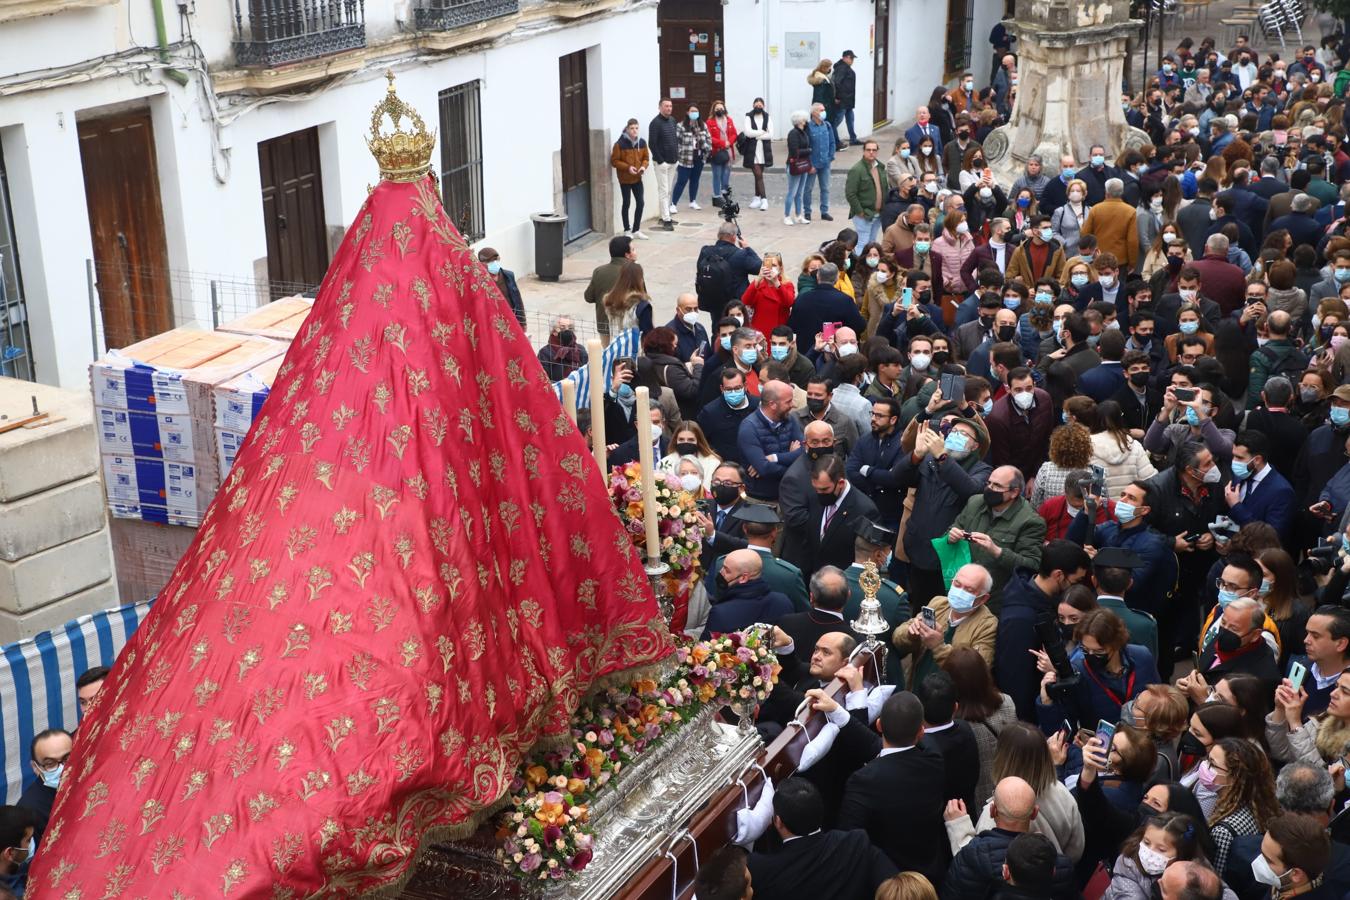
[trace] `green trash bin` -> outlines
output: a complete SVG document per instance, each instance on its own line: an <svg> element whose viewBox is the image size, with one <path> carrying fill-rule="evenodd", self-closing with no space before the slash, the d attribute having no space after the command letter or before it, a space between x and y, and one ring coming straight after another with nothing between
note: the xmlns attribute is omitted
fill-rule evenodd
<svg viewBox="0 0 1350 900"><path fill-rule="evenodd" d="M541 213L531 215L535 232L535 274L540 280L554 282L558 281L562 272L565 231L568 215L556 213Z"/></svg>

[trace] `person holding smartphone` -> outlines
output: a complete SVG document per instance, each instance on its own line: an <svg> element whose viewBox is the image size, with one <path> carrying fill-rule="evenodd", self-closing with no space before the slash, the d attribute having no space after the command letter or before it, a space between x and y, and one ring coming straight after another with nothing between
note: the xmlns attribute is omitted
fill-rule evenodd
<svg viewBox="0 0 1350 900"><path fill-rule="evenodd" d="M1049 687L1060 680L1045 650L1031 649L1043 676L1035 712L1046 733L1057 731L1065 719L1075 726L1092 727L1101 720L1114 723L1120 720L1120 707L1137 696L1150 685L1161 681L1153 655L1144 646L1128 643L1129 633L1123 621L1115 612L1101 608L1086 613L1075 630L1080 645L1069 661L1079 678L1076 684L1053 692Z"/></svg>
<svg viewBox="0 0 1350 900"><path fill-rule="evenodd" d="M993 663L998 620L987 607L993 580L987 569L973 562L958 569L945 596L935 596L920 610L920 614L897 627L891 637L897 659L909 655L913 657L907 684L911 689L940 668L954 650L965 647L977 651L991 667Z"/></svg>

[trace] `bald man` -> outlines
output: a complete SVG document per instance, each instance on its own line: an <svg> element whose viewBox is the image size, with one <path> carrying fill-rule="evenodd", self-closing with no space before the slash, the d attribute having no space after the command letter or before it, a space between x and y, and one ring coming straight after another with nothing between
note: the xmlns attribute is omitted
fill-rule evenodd
<svg viewBox="0 0 1350 900"><path fill-rule="evenodd" d="M763 562L759 553L745 547L726 554L716 576L720 591L719 598L712 606L701 638L706 640L713 634L737 631L756 623L777 624L780 618L793 612L791 601L782 593L772 590L762 577Z"/></svg>
<svg viewBox="0 0 1350 900"><path fill-rule="evenodd" d="M1036 794L1030 784L1020 777L1008 776L996 785L989 811L994 825L977 834L963 803L958 800L949 801L945 812L948 836L956 853L948 869L943 888L943 897L980 897L993 895L1003 883L1003 865L1009 846L1018 835L1039 832L1036 822L1039 811ZM1050 898L1067 900L1079 896L1074 880L1073 863L1061 853L1057 852Z"/></svg>
<svg viewBox="0 0 1350 900"><path fill-rule="evenodd" d="M777 504L780 480L794 461L803 454L802 445L804 437L800 423L792 416L793 392L791 385L781 381L768 381L761 384L759 408L741 421L738 434L738 446L749 475L746 485L749 496L764 503Z"/></svg>
<svg viewBox="0 0 1350 900"><path fill-rule="evenodd" d="M1284 375L1296 383L1309 362L1307 356L1293 344L1294 323L1289 312L1278 308L1269 313L1266 319L1266 327L1269 340L1249 355L1248 407L1253 409L1262 402L1261 394L1268 379L1275 375Z"/></svg>
<svg viewBox="0 0 1350 900"><path fill-rule="evenodd" d="M1179 861L1168 865L1160 879L1159 884L1162 900L1221 900L1224 894L1222 881L1214 871L1201 863L1190 861Z"/></svg>
<svg viewBox="0 0 1350 900"><path fill-rule="evenodd" d="M675 332L677 339L676 356L690 368L692 375L697 381L701 370L704 360L711 355L711 347L708 333L699 319L698 297L693 293L684 293L679 295L676 301L675 315L666 326ZM700 370L697 375L693 371L696 367ZM609 322L606 315L606 328ZM603 303L598 305L603 308Z"/></svg>

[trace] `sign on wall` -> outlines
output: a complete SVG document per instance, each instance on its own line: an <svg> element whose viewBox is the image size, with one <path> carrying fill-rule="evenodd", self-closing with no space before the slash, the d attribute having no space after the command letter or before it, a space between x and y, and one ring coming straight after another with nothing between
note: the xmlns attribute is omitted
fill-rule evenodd
<svg viewBox="0 0 1350 900"><path fill-rule="evenodd" d="M820 32L786 32L784 41L785 53L785 67L799 69L814 69L821 59L820 50Z"/></svg>

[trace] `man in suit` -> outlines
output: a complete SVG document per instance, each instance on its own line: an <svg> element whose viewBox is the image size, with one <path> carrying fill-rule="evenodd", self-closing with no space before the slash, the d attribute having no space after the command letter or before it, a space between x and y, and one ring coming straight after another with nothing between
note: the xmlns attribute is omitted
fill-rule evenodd
<svg viewBox="0 0 1350 900"><path fill-rule="evenodd" d="M843 609L850 598L850 586L843 573L835 566L824 566L812 576L810 584L810 610L792 613L779 620L778 626L791 637L794 647L794 654L801 663L808 666L822 636L834 632L849 633Z"/></svg>
<svg viewBox="0 0 1350 900"><path fill-rule="evenodd" d="M1005 860L1012 842L1020 836L1030 834L1038 812L1036 793L1029 783L1017 776L1010 776L999 781L995 789L990 811L995 827L975 835L952 860L943 885L942 897L953 899L992 896L1005 882ZM1055 858L1054 873L1048 896L1057 900L1066 900L1080 896L1076 887L1072 861L1059 853ZM945 818L958 821L966 812L950 803Z"/></svg>
<svg viewBox="0 0 1350 900"><path fill-rule="evenodd" d="M1248 430L1238 434L1233 444L1231 467L1232 477L1223 494L1229 517L1241 526L1252 521L1266 521L1285 539L1290 536L1298 506L1295 492L1289 481L1269 464L1270 442L1267 436L1257 431Z"/></svg>
<svg viewBox="0 0 1350 900"><path fill-rule="evenodd" d="M1243 419L1241 430L1258 431L1268 438L1270 446L1270 455L1267 461L1276 471L1287 478L1293 475L1297 459L1308 436L1308 429L1293 410L1296 388L1287 376L1273 376L1266 381L1261 392L1260 404L1254 408L1249 407Z"/></svg>
<svg viewBox="0 0 1350 900"><path fill-rule="evenodd" d="M37 778L24 791L17 805L31 811L34 816L34 839L40 842L48 822L64 769L72 751L73 739L70 733L62 729L47 729L35 735L30 742L30 767Z"/></svg>
<svg viewBox="0 0 1350 900"><path fill-rule="evenodd" d="M812 421L804 425L804 451L784 474L780 482L778 495L779 511L785 525L780 553L782 559L802 569L810 565L810 551L811 543L808 526L812 513L810 499L814 494L811 481L811 467L822 457L834 455L840 448L833 426L824 421Z"/></svg>
<svg viewBox="0 0 1350 900"><path fill-rule="evenodd" d="M943 757L945 775L943 794L945 800L960 800L970 809L975 809L974 796L980 773L979 747L970 724L955 717L957 694L954 682L947 672L939 670L928 675L916 686L916 694L923 707L923 744L928 745Z"/></svg>
<svg viewBox="0 0 1350 900"><path fill-rule="evenodd" d="M943 144L939 129L931 120L930 112L927 106L919 106L916 112L916 124L907 129L905 136L917 156L917 150L923 138L926 137L932 140L934 147L934 155L940 156L943 151Z"/></svg>
<svg viewBox="0 0 1350 900"><path fill-rule="evenodd" d="M1280 173L1281 167L1279 158L1274 154L1269 154L1262 159L1260 167L1260 177L1250 185L1250 190L1267 201L1288 190L1288 185L1281 180Z"/></svg>
<svg viewBox="0 0 1350 900"><path fill-rule="evenodd" d="M661 460L669 451L669 439L666 437L664 415L659 406L651 406L650 413L653 435L653 461ZM636 433L630 438L618 446L608 456L608 462L611 468L638 461L640 457L640 449L638 445L638 437Z"/></svg>
<svg viewBox="0 0 1350 900"><path fill-rule="evenodd" d="M840 829L862 828L882 851L902 870L918 870L934 883L939 881L948 856L945 826L943 822L945 772L942 756L921 741L924 734L924 709L918 698L910 692L895 692L883 705L879 719L883 747L877 757L852 775L847 782L838 820Z"/></svg>
<svg viewBox="0 0 1350 900"><path fill-rule="evenodd" d="M704 532L702 560L707 562L747 546L743 528L743 522L733 514L746 505L744 494L745 472L740 463L726 462L714 469L711 484L714 505L710 513L698 513Z"/></svg>
<svg viewBox="0 0 1350 900"><path fill-rule="evenodd" d="M761 577L763 566L759 552L747 548L733 551L722 558L721 567L717 570L718 598L712 607L700 639L706 640L716 633L728 633L741 630L758 622L775 624L784 616L792 612L792 605L786 596L772 589Z"/></svg>
<svg viewBox="0 0 1350 900"><path fill-rule="evenodd" d="M838 267L832 263L826 263L817 270L817 287L797 298L787 323L802 344L809 346L822 331L826 322L839 322L863 334L867 324L860 314L854 300L834 287L839 277Z"/></svg>
<svg viewBox="0 0 1350 900"><path fill-rule="evenodd" d="M1288 231L1295 247L1300 244L1308 244L1315 247L1323 231L1324 226L1318 223L1315 217L1317 209L1317 200L1308 194L1297 194L1290 203L1290 213L1272 221L1269 231L1283 229Z"/></svg>
<svg viewBox="0 0 1350 900"><path fill-rule="evenodd" d="M1099 403L1111 398L1126 386L1126 377L1122 361L1125 350L1126 339L1123 333L1116 329L1108 329L1101 334L1096 350L1101 358L1101 364L1087 370L1079 376L1078 391Z"/></svg>
<svg viewBox="0 0 1350 900"><path fill-rule="evenodd" d="M1267 692L1273 691L1282 678L1274 653L1263 637L1266 614L1260 602L1252 596L1237 596L1223 610L1216 638L1203 648L1193 672L1177 681L1177 686L1198 703L1204 702L1211 687L1229 674L1251 674L1261 680ZM1255 591L1260 585L1240 584L1234 579L1229 587L1220 587L1221 593L1226 590L1245 593ZM1227 565L1219 581L1224 581L1237 567Z"/></svg>
<svg viewBox="0 0 1350 900"><path fill-rule="evenodd" d="M1203 257L1205 238L1212 220L1211 216L1213 196L1218 192L1218 184L1213 178L1203 177L1197 181L1197 196L1190 204L1178 210L1176 214L1177 223L1194 259Z"/></svg>
<svg viewBox="0 0 1350 900"><path fill-rule="evenodd" d="M1158 630L1156 621L1150 613L1134 610L1127 605L1125 599L1133 582L1133 571L1144 566L1143 560L1131 549L1107 546L1099 549L1093 559L1093 568L1098 591L1098 605L1116 614L1125 624L1128 634L1127 643L1145 646L1156 660L1158 650Z"/></svg>
<svg viewBox="0 0 1350 900"><path fill-rule="evenodd" d="M1099 553L1108 548L1122 548L1138 559L1138 563L1131 565L1131 586L1121 592L1126 605L1153 615L1167 606L1167 599L1175 590L1177 575L1177 558L1171 537L1162 533L1150 523L1156 497L1156 490L1145 481L1135 481L1123 487L1116 502L1112 520L1094 525L1101 500L1089 494L1085 499L1084 508L1069 526L1065 538L1078 544L1096 547Z"/></svg>
<svg viewBox="0 0 1350 900"><path fill-rule="evenodd" d="M988 339L993 331L998 310L1002 308L1002 298L996 290L989 290L980 295L978 303L978 318L960 325L956 329L954 351L956 360L964 361L970 359L980 345Z"/></svg>
<svg viewBox="0 0 1350 900"><path fill-rule="evenodd" d="M762 564L761 578L771 589L786 596L796 612L803 612L810 608L804 577L797 566L775 557L773 551L782 530L782 520L772 507L759 504L742 503L732 516L740 523L748 549L758 553ZM704 580L710 596L714 601L720 597L714 574L720 572L726 556L716 558L709 570L710 577Z"/></svg>
<svg viewBox="0 0 1350 900"><path fill-rule="evenodd" d="M1100 145L1095 145L1090 148L1089 164L1077 172L1077 177L1087 185L1086 201L1088 206L1095 207L1107 197L1106 184L1111 179L1119 180L1115 167L1106 165L1105 148Z"/></svg>
<svg viewBox="0 0 1350 900"><path fill-rule="evenodd" d="M897 528L901 517L905 492L899 486L899 481L893 470L902 452L899 424L901 400L884 398L874 401L871 416L871 432L862 437L849 455L846 465L846 473L852 485L871 499L880 512L880 523L888 528Z"/></svg>
<svg viewBox="0 0 1350 900"><path fill-rule="evenodd" d="M755 896L763 900L795 900L802 897L817 897L835 900L871 900L880 885L898 872L896 865L869 840L866 832L855 830L825 830L825 804L817 788L803 777L791 777L778 786L773 799L774 815L773 826L783 841L776 850L751 853L748 864Z"/></svg>
<svg viewBox="0 0 1350 900"><path fill-rule="evenodd" d="M837 456L831 455L817 460L812 464L811 479L814 497L809 498L810 518L806 526L810 563L806 571L813 573L822 566L831 564L843 569L853 561L854 525L861 517L877 521L879 513L874 503L861 492L852 487L847 481L844 461Z"/></svg>

